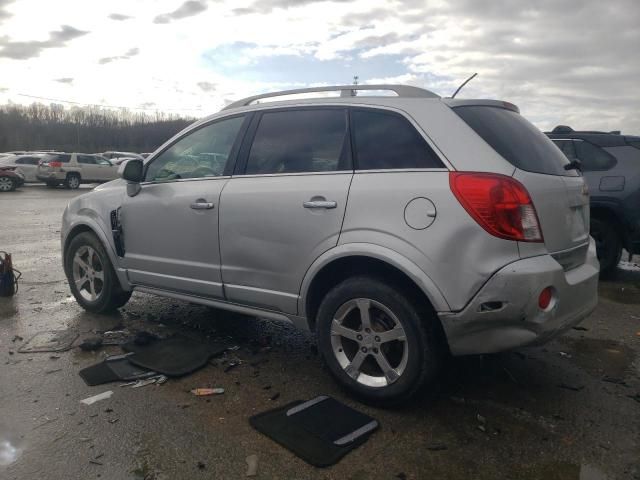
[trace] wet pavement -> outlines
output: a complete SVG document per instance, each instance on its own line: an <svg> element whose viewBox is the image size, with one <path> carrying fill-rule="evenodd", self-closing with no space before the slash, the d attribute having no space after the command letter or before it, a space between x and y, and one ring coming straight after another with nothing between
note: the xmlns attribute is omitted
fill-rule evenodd
<svg viewBox="0 0 640 480"><path fill-rule="evenodd" d="M339 390L318 356L313 336L295 330L291 325L229 314L200 306L136 293L118 314L103 316L85 313L70 296L60 261L59 233L61 213L69 199L84 192L29 186L10 194L0 194L0 250L10 251L23 275L18 294L12 299L0 299L0 479L186 479L245 478L247 455L258 455L258 478L309 479L528 479L565 480L640 479L640 267L627 261L612 280L600 284L601 301L595 313L578 327L545 346L510 353L451 360L437 392L425 394L400 409L385 410L360 404ZM175 332L218 339L240 346L190 376L136 389L119 387L117 383L88 388L77 371L121 350L114 345L95 352L19 353L18 348L39 330L72 330L82 338L123 326L128 333L144 330L165 336ZM331 395L378 419L383 427L364 444L330 469L313 468L249 427L248 416L296 400L320 395ZM224 395L197 398L188 391L196 387L224 387ZM115 392L110 398L86 407L79 401L108 390ZM226 372L228 364L238 358L243 363Z"/></svg>

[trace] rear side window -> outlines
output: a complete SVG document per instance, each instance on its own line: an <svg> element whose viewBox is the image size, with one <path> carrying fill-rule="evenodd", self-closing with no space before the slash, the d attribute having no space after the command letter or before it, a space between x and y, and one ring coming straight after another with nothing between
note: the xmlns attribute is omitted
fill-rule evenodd
<svg viewBox="0 0 640 480"><path fill-rule="evenodd" d="M44 163L53 162L69 163L71 158L71 154L52 154L47 156L42 158Z"/></svg>
<svg viewBox="0 0 640 480"><path fill-rule="evenodd" d="M486 106L462 106L453 108L454 112L468 124L478 135L506 160L514 166L522 170L537 173L561 176L578 176L579 174L575 169L565 170L563 166L570 162L553 144L545 135L518 113L503 108Z"/></svg>
<svg viewBox="0 0 640 480"><path fill-rule="evenodd" d="M611 169L616 163L615 158L601 148L585 141L575 141L576 154L582 165L582 171L602 171Z"/></svg>
<svg viewBox="0 0 640 480"><path fill-rule="evenodd" d="M262 114L247 161L246 174L266 174L337 171L350 168L348 150L347 122L346 109L310 109L269 112Z"/></svg>
<svg viewBox="0 0 640 480"><path fill-rule="evenodd" d="M380 169L427 168L443 168L444 166L435 153L407 119L398 114L371 110L353 110L352 117L357 165L359 170Z"/></svg>
<svg viewBox="0 0 640 480"><path fill-rule="evenodd" d="M91 156L87 155L78 155L78 163L85 164L96 164L95 158Z"/></svg>
<svg viewBox="0 0 640 480"><path fill-rule="evenodd" d="M553 142L565 155L568 159L573 160L577 158L576 155L574 143L572 140L553 140Z"/></svg>

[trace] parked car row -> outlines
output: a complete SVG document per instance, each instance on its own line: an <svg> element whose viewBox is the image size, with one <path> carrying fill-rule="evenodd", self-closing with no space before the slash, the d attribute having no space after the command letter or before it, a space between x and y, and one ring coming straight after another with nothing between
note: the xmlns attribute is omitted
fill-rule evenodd
<svg viewBox="0 0 640 480"><path fill-rule="evenodd" d="M73 189L78 188L81 183L100 183L116 179L118 165L128 159L144 159L146 154L139 154L131 152L108 151L101 154L69 153L50 151L37 151L33 152L19 151L13 151L0 154L0 170L2 174L2 185L0 185L0 191L12 191L27 182L43 182L50 187L55 187L61 185Z"/></svg>

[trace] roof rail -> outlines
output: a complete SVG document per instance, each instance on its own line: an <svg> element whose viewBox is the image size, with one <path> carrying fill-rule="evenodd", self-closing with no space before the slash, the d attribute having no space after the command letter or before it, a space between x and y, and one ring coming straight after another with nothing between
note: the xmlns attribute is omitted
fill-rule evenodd
<svg viewBox="0 0 640 480"><path fill-rule="evenodd" d="M440 98L440 96L428 90L418 87L402 85L384 84L376 85L352 85L324 86L273 92L252 96L239 100L228 105L223 110L231 109L249 105L254 101L262 99L289 95L310 93L336 91L341 91L341 97L350 97L355 96L355 92L359 90L383 90L395 92L399 97L410 98Z"/></svg>

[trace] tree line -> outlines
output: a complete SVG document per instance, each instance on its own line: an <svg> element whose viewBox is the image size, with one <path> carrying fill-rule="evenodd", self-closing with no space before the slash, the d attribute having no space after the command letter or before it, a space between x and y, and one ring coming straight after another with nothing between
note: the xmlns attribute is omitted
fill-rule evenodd
<svg viewBox="0 0 640 480"><path fill-rule="evenodd" d="M153 114L134 112L123 109L114 110L92 106L67 108L59 104L48 104L34 103L30 105L9 104L0 106L0 152L19 150L36 150L53 149L58 151L91 153L112 150L140 152L152 152L173 135L194 121L194 119L158 112Z"/></svg>

